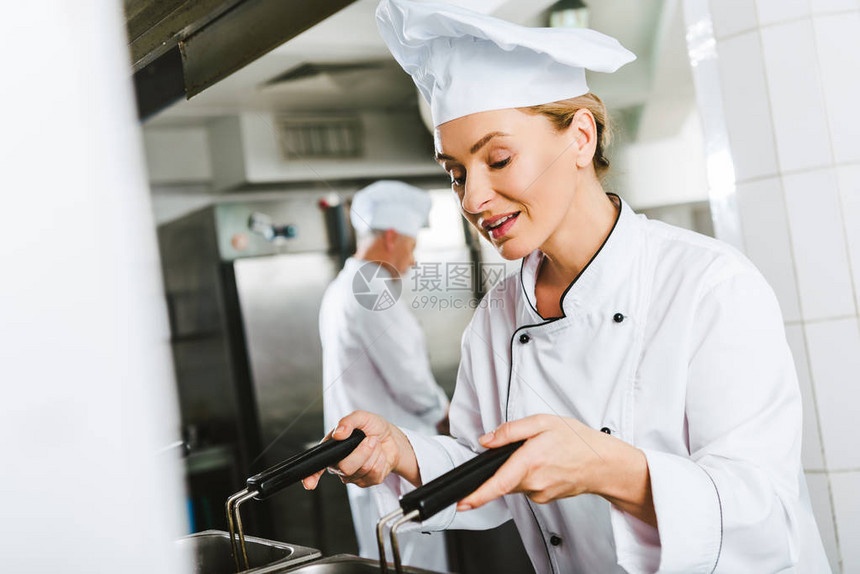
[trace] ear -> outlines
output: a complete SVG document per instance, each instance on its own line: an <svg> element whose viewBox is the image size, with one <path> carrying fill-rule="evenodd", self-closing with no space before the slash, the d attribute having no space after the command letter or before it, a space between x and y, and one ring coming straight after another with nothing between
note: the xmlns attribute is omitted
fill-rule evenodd
<svg viewBox="0 0 860 574"><path fill-rule="evenodd" d="M586 168L593 165L593 160L597 144L597 131L595 118L591 112L586 108L582 108L577 111L568 129L569 135L574 140L573 147L575 150L575 162L578 168Z"/></svg>
<svg viewBox="0 0 860 574"><path fill-rule="evenodd" d="M387 251L392 251L395 247L398 236L397 232L393 229L388 229L384 231L383 235L385 246Z"/></svg>

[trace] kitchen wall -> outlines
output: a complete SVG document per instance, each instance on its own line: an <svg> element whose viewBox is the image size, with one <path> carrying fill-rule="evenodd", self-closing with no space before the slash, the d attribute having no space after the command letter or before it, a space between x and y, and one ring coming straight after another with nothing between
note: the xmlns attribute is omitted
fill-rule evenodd
<svg viewBox="0 0 860 574"><path fill-rule="evenodd" d="M690 55L695 75L709 169L710 199L718 236L741 247L759 268L776 291L785 318L788 341L795 357L804 402L803 461L815 514L834 572L860 573L860 434L855 427L860 411L860 182L860 6L859 0L684 0Z"/></svg>
<svg viewBox="0 0 860 574"><path fill-rule="evenodd" d="M688 111L675 132L661 137L648 137L644 133L635 141L622 142L615 154L612 170L615 174L611 186L636 210L705 201L708 197L702 129L693 95L685 103Z"/></svg>

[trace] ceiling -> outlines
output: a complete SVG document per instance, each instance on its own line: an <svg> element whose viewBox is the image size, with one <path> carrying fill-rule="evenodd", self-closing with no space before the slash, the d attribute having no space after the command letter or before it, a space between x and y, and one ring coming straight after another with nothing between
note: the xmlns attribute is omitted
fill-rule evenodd
<svg viewBox="0 0 860 574"><path fill-rule="evenodd" d="M359 109L415 106L417 95L411 80L394 62L377 32L374 14L378 0L357 0L352 4L187 101L178 102L147 122L147 126L203 125L211 118L248 110L305 113L320 113ZM692 85L684 40L684 32L677 0L590 0L590 27L618 39L639 58L614 74L590 74L590 88L602 97L612 109L647 107L652 100L692 93ZM553 0L455 0L457 4L526 25L545 25L546 11ZM293 81L270 83L275 78L298 68L302 73ZM343 67L348 64L362 64L354 69Z"/></svg>

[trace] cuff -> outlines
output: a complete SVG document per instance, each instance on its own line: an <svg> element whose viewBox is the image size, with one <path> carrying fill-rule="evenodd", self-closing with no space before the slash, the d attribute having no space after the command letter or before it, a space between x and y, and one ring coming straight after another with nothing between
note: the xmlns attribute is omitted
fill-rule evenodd
<svg viewBox="0 0 860 574"><path fill-rule="evenodd" d="M649 574L657 572L660 562L660 538L657 529L612 505L610 505L610 519L615 542L618 565L630 574Z"/></svg>
<svg viewBox="0 0 860 574"><path fill-rule="evenodd" d="M704 469L687 457L642 448L646 456L650 475L652 495L657 518L660 548L659 571L667 573L710 574L715 569L722 545L722 512L719 494L712 479ZM625 556L634 556L643 554L639 542L632 536L621 538L626 542L625 547L618 547L619 562Z"/></svg>
<svg viewBox="0 0 860 574"><path fill-rule="evenodd" d="M401 429L411 444L418 463L422 484L426 484L431 481L454 468L455 464L445 448L433 438L407 429ZM452 505L421 524L421 531L436 531L446 529L454 520L456 513L456 505ZM398 498L403 494L415 489L409 482L395 475L389 477L399 481L397 494Z"/></svg>

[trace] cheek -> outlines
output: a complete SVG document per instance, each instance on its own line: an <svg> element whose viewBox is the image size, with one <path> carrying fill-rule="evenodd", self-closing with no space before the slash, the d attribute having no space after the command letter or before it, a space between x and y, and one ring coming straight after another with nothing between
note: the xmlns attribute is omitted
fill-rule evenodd
<svg viewBox="0 0 860 574"><path fill-rule="evenodd" d="M504 187L513 195L519 198L524 198L530 195L535 184L540 182L543 170L540 162L533 158L522 158L517 164L499 174L503 180Z"/></svg>
<svg viewBox="0 0 860 574"><path fill-rule="evenodd" d="M525 166L512 180L512 193L533 211L557 211L564 206L573 192L576 182L574 177L575 171L570 166L565 164L565 157L539 157Z"/></svg>
<svg viewBox="0 0 860 574"><path fill-rule="evenodd" d="M557 181L557 171L553 159L541 156L523 157L514 165L498 174L497 183L500 191L513 200L537 207L545 203L545 190L554 188ZM551 181L554 185L548 185Z"/></svg>

